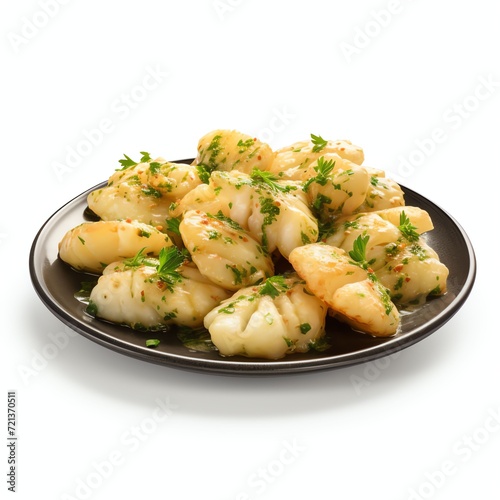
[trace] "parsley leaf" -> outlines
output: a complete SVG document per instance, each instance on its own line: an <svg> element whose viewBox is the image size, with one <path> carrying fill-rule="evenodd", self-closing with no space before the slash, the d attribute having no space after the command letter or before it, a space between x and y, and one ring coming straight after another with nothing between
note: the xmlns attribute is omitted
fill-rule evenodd
<svg viewBox="0 0 500 500"><path fill-rule="evenodd" d="M159 254L159 263L156 268L158 277L161 281L167 284L167 288L171 291L174 284L182 281L182 275L176 270L182 265L186 258L184 254L174 246L162 248Z"/></svg>
<svg viewBox="0 0 500 500"><path fill-rule="evenodd" d="M303 191L307 192L310 185L314 182L318 183L322 186L325 186L328 180L328 177L331 173L335 166L335 160L327 160L322 156L317 160L317 164L314 169L317 175L308 179L303 186Z"/></svg>
<svg viewBox="0 0 500 500"><path fill-rule="evenodd" d="M138 267L142 265L155 266L155 260L151 258L146 254L143 254L146 247L141 248L134 257L128 258L123 260L124 267Z"/></svg>
<svg viewBox="0 0 500 500"><path fill-rule="evenodd" d="M181 235L179 227L181 221L180 217L176 217L178 218L174 218L168 219L166 220L167 230L168 231L179 236Z"/></svg>
<svg viewBox="0 0 500 500"><path fill-rule="evenodd" d="M136 162L126 155L124 154L125 159L123 159L119 160L119 162L122 166L122 168L117 170L125 170L138 164Z"/></svg>
<svg viewBox="0 0 500 500"><path fill-rule="evenodd" d="M200 179L204 184L208 184L210 179L210 169L206 166L202 164L198 164L200 165L196 165L196 167L197 173Z"/></svg>
<svg viewBox="0 0 500 500"><path fill-rule="evenodd" d="M238 231L244 231L244 230L237 222L230 218L224 215L222 211L220 209L215 215L213 214L207 213L207 217L218 220L225 223L226 224L232 229Z"/></svg>
<svg viewBox="0 0 500 500"><path fill-rule="evenodd" d="M159 173L161 169L161 164L158 162L151 162L149 166L149 170L151 173L151 174L155 175Z"/></svg>
<svg viewBox="0 0 500 500"><path fill-rule="evenodd" d="M353 250L349 251L349 255L353 261L362 265L366 262L366 247L369 240L369 235L363 236L359 235L355 240L353 244Z"/></svg>
<svg viewBox="0 0 500 500"><path fill-rule="evenodd" d="M418 232L416 231L417 227L413 225L403 210L400 215L400 222L398 228L406 239L411 242L414 242L418 241L420 236Z"/></svg>
<svg viewBox="0 0 500 500"><path fill-rule="evenodd" d="M136 162L130 158L130 157L125 154L124 155L125 159L123 159L119 160L119 162L122 166L122 168L116 170L125 170L129 168L137 165L137 164L151 161L150 153L146 152L140 152L142 156L139 162Z"/></svg>
<svg viewBox="0 0 500 500"><path fill-rule="evenodd" d="M241 154L247 151L250 147L254 145L254 141L255 142L253 138L251 138L244 141L242 140L244 139L240 139L237 144L237 146L241 149L239 149L238 153Z"/></svg>
<svg viewBox="0 0 500 500"><path fill-rule="evenodd" d="M280 275L276 275L267 279L260 289L259 294L262 295L268 295L273 298L278 297L281 293L286 292L289 288L285 281L284 277Z"/></svg>
<svg viewBox="0 0 500 500"><path fill-rule="evenodd" d="M312 149L313 152L319 152L323 150L326 146L328 143L328 141L324 139L320 136L317 136L313 134L310 134L311 138L311 140L314 145Z"/></svg>
<svg viewBox="0 0 500 500"><path fill-rule="evenodd" d="M296 186L288 185L283 185L278 183L279 178L271 172L267 171L263 171L255 167L254 167L250 175L252 180L257 183L263 184L267 187L274 192L279 192L286 193L297 188Z"/></svg>

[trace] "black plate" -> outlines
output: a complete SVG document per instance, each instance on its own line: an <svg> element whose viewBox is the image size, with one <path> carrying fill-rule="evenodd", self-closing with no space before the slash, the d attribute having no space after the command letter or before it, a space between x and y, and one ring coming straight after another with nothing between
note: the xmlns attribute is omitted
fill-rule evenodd
<svg viewBox="0 0 500 500"><path fill-rule="evenodd" d="M222 357L216 351L204 352L191 351L180 342L174 333L140 333L127 328L92 318L84 312L85 305L74 298L74 294L80 287L81 282L90 280L87 275L72 270L58 258L58 243L67 231L84 221L88 193L107 184L102 183L81 194L66 204L50 217L37 234L32 246L29 260L31 279L38 295L51 312L72 329L97 343L121 353L146 361L178 368L228 374L276 374L301 372L342 367L380 358L412 345L439 329L458 311L467 298L473 286L476 269L474 252L468 237L456 221L443 210L419 194L402 186L405 196L406 204L420 207L429 213L436 228L426 235L427 241L438 253L442 262L449 268L448 292L444 296L431 299L417 311L402 316L402 325L400 334L390 338L376 338L352 331L349 327L330 319L327 323L327 333L331 346L327 351L290 355L278 361L261 360L242 357ZM145 340L152 336L160 338L161 344L153 349L145 346Z"/></svg>

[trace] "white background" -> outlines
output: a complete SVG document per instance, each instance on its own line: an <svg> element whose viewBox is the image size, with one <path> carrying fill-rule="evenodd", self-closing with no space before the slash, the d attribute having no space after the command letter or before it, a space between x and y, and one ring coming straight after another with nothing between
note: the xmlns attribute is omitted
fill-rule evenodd
<svg viewBox="0 0 500 500"><path fill-rule="evenodd" d="M0 12L2 77L0 81L2 172L0 234L1 242L2 400L9 389L18 391L18 499L116 498L239 499L318 499L499 498L500 429L499 364L497 251L495 213L499 176L500 86L498 10L491 0L462 1L398 0L326 1L202 0L184 1L46 1L3 2ZM459 221L473 242L479 265L475 288L463 308L438 332L392 359L333 371L269 378L236 378L192 373L149 364L122 356L68 331L36 297L28 272L28 251L39 227L60 205L109 176L124 153L134 157L142 150L174 160L194 156L198 137L215 128L234 128L267 140L275 149L308 137L311 132L331 139L346 138L365 148L366 164L386 170L394 178L437 203ZM104 122L106 131L87 150L81 142ZM7 448L0 454L2 499L6 491ZM48 346L58 334L69 341L55 353ZM66 159L71 148L86 152L79 161ZM6 409L1 422L6 435ZM157 80L145 77L154 70Z"/></svg>

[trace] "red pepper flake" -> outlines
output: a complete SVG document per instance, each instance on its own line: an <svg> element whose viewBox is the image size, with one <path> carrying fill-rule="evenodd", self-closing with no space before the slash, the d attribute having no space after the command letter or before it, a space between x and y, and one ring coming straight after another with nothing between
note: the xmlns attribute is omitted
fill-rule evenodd
<svg viewBox="0 0 500 500"><path fill-rule="evenodd" d="M261 155L258 155L257 158L259 161L262 159Z"/></svg>
<svg viewBox="0 0 500 500"><path fill-rule="evenodd" d="M410 277L406 277L405 280L407 282L411 281L411 278Z"/></svg>
<svg viewBox="0 0 500 500"><path fill-rule="evenodd" d="M400 264L396 266L392 269L396 272L400 272L403 268L403 264Z"/></svg>
<svg viewBox="0 0 500 500"><path fill-rule="evenodd" d="M132 219L128 218L125 220L125 222L130 223L132 222Z"/></svg>

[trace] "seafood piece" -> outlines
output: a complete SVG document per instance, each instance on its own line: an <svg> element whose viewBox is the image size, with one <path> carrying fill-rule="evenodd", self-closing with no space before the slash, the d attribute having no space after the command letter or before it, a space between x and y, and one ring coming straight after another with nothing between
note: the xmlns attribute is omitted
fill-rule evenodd
<svg viewBox="0 0 500 500"><path fill-rule="evenodd" d="M191 210L185 213L179 228L184 244L201 273L215 283L229 290L236 290L259 282L274 274L274 267L271 257L264 251L259 243L235 222L221 214L210 215L200 211Z"/></svg>
<svg viewBox="0 0 500 500"><path fill-rule="evenodd" d="M274 153L269 145L257 139L245 134L232 130L222 130L218 129L211 132L202 137L198 144L198 155L195 161L196 164L205 167L209 173L215 170L226 171L237 170L245 173L249 173L255 168L268 171L274 159Z"/></svg>
<svg viewBox="0 0 500 500"><path fill-rule="evenodd" d="M223 300L229 297L229 293L206 278L190 263L184 262L185 258L174 246L161 251L159 259L137 256L132 259L112 263L106 267L96 286L91 291L88 311L95 316L115 323L128 325L137 330L157 330L173 324L190 327L202 326L205 315Z"/></svg>
<svg viewBox="0 0 500 500"><path fill-rule="evenodd" d="M126 220L122 221L107 221L85 222L67 232L59 243L59 255L61 259L77 270L95 273L101 273L109 263L134 256L142 249L145 254L159 255L161 249L172 245L170 238L155 227L134 220Z"/></svg>
<svg viewBox="0 0 500 500"><path fill-rule="evenodd" d="M307 290L304 283L294 274L286 276L277 275L257 286L242 289L208 313L204 322L205 327L209 330L212 341L222 355L229 356L238 355L269 359L278 359L294 352L306 352L317 345L323 337L327 306Z"/></svg>
<svg viewBox="0 0 500 500"><path fill-rule="evenodd" d="M369 176L366 169L335 154L325 154L308 166L303 173L303 178L304 183L303 190L307 193L309 204L320 218L327 220L332 217L340 214L347 215L354 213L364 202L369 188Z"/></svg>
<svg viewBox="0 0 500 500"><path fill-rule="evenodd" d="M362 164L364 160L364 154L362 148L353 144L347 140L326 141L319 137L311 134L311 140L307 141L300 141L276 151L276 155L270 169L270 171L285 179L301 180L304 172L310 164L316 161L322 156L327 154L334 153L342 158L358 165Z"/></svg>
<svg viewBox="0 0 500 500"><path fill-rule="evenodd" d="M347 254L344 250L321 243L310 244L294 249L290 255L290 261L297 272L306 282L308 288L319 298L328 304L334 315L361 331L376 336L388 336L397 332L399 325L399 314L388 293L375 274L369 269L366 261L365 248L369 237L363 238L358 238L353 253Z"/></svg>

